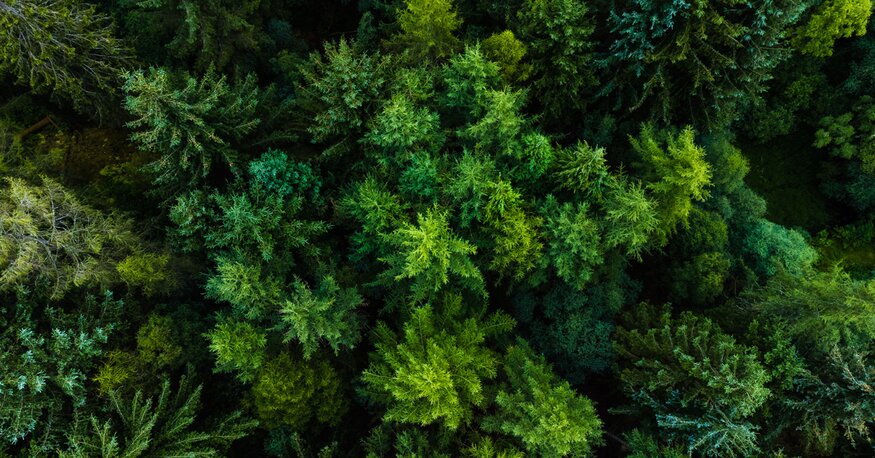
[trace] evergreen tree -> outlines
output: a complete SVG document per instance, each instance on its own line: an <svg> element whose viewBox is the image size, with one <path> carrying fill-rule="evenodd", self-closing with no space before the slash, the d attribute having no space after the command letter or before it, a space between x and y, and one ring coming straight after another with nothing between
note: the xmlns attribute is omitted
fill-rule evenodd
<svg viewBox="0 0 875 458"><path fill-rule="evenodd" d="M732 0L672 0L668 1L626 0L614 4L609 20L614 39L610 47L609 70L614 76L602 92L620 89L619 101L624 108L632 110L642 107L648 99L654 99L648 106L655 115L664 121L695 119L707 125L721 126L737 117L737 107L753 100L763 91L776 65L789 55L783 44L790 27L797 21L808 3L791 0L760 0L741 4Z"/></svg>
<svg viewBox="0 0 875 458"><path fill-rule="evenodd" d="M151 68L148 72L142 70L127 74L123 89L126 94L125 108L135 118L127 124L134 132L130 138L139 145L140 149L156 158L147 168L155 175L155 183L168 189L167 198L182 190L202 183L218 165L233 168L236 155L234 145L255 128L259 121L254 115L258 100L258 89L252 76L232 86L227 83L226 78L209 70L201 80L185 75L174 75L164 69Z"/></svg>
<svg viewBox="0 0 875 458"><path fill-rule="evenodd" d="M389 47L396 47L410 53L410 58L416 61L426 58L441 59L447 58L460 47L460 42L454 34L462 23L455 10L452 0L404 0L404 7L399 8L397 20L401 32L390 39Z"/></svg>
<svg viewBox="0 0 875 458"><path fill-rule="evenodd" d="M559 381L543 358L536 355L522 340L507 350L504 365L504 371L508 383L500 389L496 397L497 413L483 420L484 429L501 432L515 437L520 440L529 454L546 457L587 456L592 453L592 447L601 441L601 424L592 402L573 391L567 382Z"/></svg>
<svg viewBox="0 0 875 458"><path fill-rule="evenodd" d="M449 297L437 314L429 305L414 308L404 325L403 334L399 337L384 323L380 323L374 332L375 350L371 355L371 363L363 375L369 397L387 407L383 420L404 424L427 425L437 423L454 430L471 422L474 408L484 406L486 402L484 381L495 378L499 362L498 355L486 345L486 339L510 331L514 322L505 315L499 313L486 317L462 317L461 297Z"/></svg>
<svg viewBox="0 0 875 458"><path fill-rule="evenodd" d="M658 230L659 246L663 246L678 224L686 225L693 201L704 201L709 195L707 188L711 181L711 167L705 159L705 151L694 143L694 131L689 126L677 135L664 132L657 133L652 125L646 124L641 129L639 137L630 137L631 146L641 156L642 162L640 166L648 188L658 204L657 209L660 226Z"/></svg>
<svg viewBox="0 0 875 458"><path fill-rule="evenodd" d="M56 299L60 298L69 290L77 286L96 285L106 286L119 281L115 265L138 247L140 241L133 235L130 221L117 215L106 215L80 202L73 193L49 178L43 178L41 185L31 185L20 179L6 177L4 190L0 194L0 286L0 290L8 291L17 287L27 285Z"/></svg>
<svg viewBox="0 0 875 458"><path fill-rule="evenodd" d="M796 28L792 41L793 45L803 53L819 57L827 57L832 55L835 42L841 38L864 35L869 18L872 12L872 5L871 0L824 0L814 10L805 23Z"/></svg>
<svg viewBox="0 0 875 458"><path fill-rule="evenodd" d="M144 398L142 392L137 392L131 400L123 399L116 393L110 394L111 417L103 422L93 415L89 420L80 419L73 431L68 434L69 447L59 454L64 458L167 456L222 456L231 443L245 436L257 423L243 419L240 412L232 413L208 431L191 430L191 426L197 417L200 406L201 386L192 388L188 377L183 377L175 394L171 392L169 381L165 380L157 398Z"/></svg>
<svg viewBox="0 0 875 458"><path fill-rule="evenodd" d="M29 437L39 454L48 453L57 445L71 408L81 408L93 400L87 390L89 377L96 371L111 334L118 329L123 304L108 293L102 298L89 296L73 305L69 311L64 311L59 304L45 305L31 297L21 295L16 299L4 298L5 305L0 308L0 344L4 350L0 354L0 439L7 444L15 444ZM56 424L57 428L46 428L50 424Z"/></svg>
<svg viewBox="0 0 875 458"><path fill-rule="evenodd" d="M447 212L435 208L417 216L417 226L408 223L388 234L382 234L390 253L379 260L388 266L380 276L382 283L390 285L403 280L407 285L409 301L415 303L429 300L449 284L451 274L457 285L479 294L485 295L484 280L478 268L469 257L477 251L473 245L453 233L449 226Z"/></svg>
<svg viewBox="0 0 875 458"><path fill-rule="evenodd" d="M0 3L0 28L5 31L0 38L0 74L9 72L19 83L27 85L37 92L48 93L54 97L70 101L77 109L100 115L109 107L118 88L121 72L131 64L131 53L115 35L111 19L96 10L95 6L72 0L6 0Z"/></svg>
<svg viewBox="0 0 875 458"><path fill-rule="evenodd" d="M568 123L563 117L579 111L586 105L586 91L597 83L594 68L594 41L590 37L595 29L587 2L583 0L526 0L517 13L518 35L526 45L532 66L532 76L533 98L541 102L542 109L551 120Z"/></svg>
<svg viewBox="0 0 875 458"><path fill-rule="evenodd" d="M655 413L657 423L668 439L686 443L690 453L697 451L707 456L749 456L758 450L756 427L748 421L763 405L771 392L765 385L769 380L769 374L760 363L755 349L740 345L710 320L686 312L673 319L669 308L658 308L643 304L626 317L624 327L618 328L615 339L615 348L621 360L619 375L629 396Z"/></svg>
<svg viewBox="0 0 875 458"><path fill-rule="evenodd" d="M129 32L135 39L150 42L158 37L170 39L160 46L180 61L193 64L194 68L202 72L212 67L222 70L231 65L237 59L243 58L267 44L269 39L259 14L262 6L262 0L122 0L130 8L127 18Z"/></svg>

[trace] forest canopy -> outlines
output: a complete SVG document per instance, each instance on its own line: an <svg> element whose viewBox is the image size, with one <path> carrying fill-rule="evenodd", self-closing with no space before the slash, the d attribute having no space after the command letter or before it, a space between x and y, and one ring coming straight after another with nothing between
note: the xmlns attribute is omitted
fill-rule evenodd
<svg viewBox="0 0 875 458"><path fill-rule="evenodd" d="M74 458L199 457L634 457L846 457L875 455L875 36L869 0L0 0L0 458L53 456Z"/></svg>

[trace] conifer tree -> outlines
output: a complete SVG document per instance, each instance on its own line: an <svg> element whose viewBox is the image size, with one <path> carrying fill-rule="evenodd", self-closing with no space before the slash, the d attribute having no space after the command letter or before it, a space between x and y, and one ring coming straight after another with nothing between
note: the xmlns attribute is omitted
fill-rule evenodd
<svg viewBox="0 0 875 458"><path fill-rule="evenodd" d="M415 308L404 325L403 333L399 336L384 323L380 323L374 332L375 350L371 355L371 363L363 375L370 398L388 407L383 420L390 422L421 425L440 424L454 430L471 422L475 407L484 406L487 400L483 382L496 377L499 363L498 355L487 346L486 339L510 331L514 320L500 313L485 317L463 317L461 297L449 297L437 312L429 305Z"/></svg>
<svg viewBox="0 0 875 458"><path fill-rule="evenodd" d="M233 168L237 153L234 146L260 122L255 116L259 93L254 77L250 76L230 86L225 78L210 70L200 80L187 75L175 75L162 68L151 68L147 71L141 70L127 74L123 89L126 94L125 108L135 118L127 124L133 131L131 138L145 152L156 158L147 168L155 175L155 184L167 189L165 196L170 198L184 189L202 184L212 170L222 166Z"/></svg>
<svg viewBox="0 0 875 458"><path fill-rule="evenodd" d="M496 397L497 413L482 420L484 429L504 433L517 438L529 454L544 457L587 456L592 454L594 446L600 444L602 424L591 401L572 390L568 382L558 380L542 356L536 355L523 340L507 349L504 364L504 371L507 381L498 392Z"/></svg>
<svg viewBox="0 0 875 458"><path fill-rule="evenodd" d="M117 263L138 248L139 240L133 235L130 221L117 215L106 215L82 203L73 193L49 178L43 178L41 185L32 185L20 179L7 177L0 195L0 290L8 291L17 287L27 285L56 299L73 287L91 285L109 285L118 281Z"/></svg>
<svg viewBox="0 0 875 458"><path fill-rule="evenodd" d="M0 3L0 27L4 32L0 37L0 73L11 73L19 83L27 85L37 92L48 93L54 97L72 102L75 107L83 112L93 110L99 116L107 109L118 89L121 74L131 63L131 51L115 36L111 19L96 10L95 6L74 0L5 0Z"/></svg>

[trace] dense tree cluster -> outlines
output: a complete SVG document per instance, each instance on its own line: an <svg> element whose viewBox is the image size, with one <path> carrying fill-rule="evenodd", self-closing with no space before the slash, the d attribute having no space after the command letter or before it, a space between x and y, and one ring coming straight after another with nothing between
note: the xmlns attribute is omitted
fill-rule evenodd
<svg viewBox="0 0 875 458"><path fill-rule="evenodd" d="M635 458L869 456L875 452L875 53L871 0L149 0L0 0L0 404L0 457L535 457L629 456Z"/></svg>

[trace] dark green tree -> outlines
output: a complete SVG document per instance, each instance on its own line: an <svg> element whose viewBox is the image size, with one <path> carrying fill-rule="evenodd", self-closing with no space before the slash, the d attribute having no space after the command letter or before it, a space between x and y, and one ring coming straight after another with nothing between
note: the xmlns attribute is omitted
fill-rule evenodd
<svg viewBox="0 0 875 458"><path fill-rule="evenodd" d="M155 184L167 188L166 197L170 198L184 189L201 185L212 171L223 166L234 169L238 151L234 147L259 124L259 120L255 115L259 91L252 76L230 85L225 77L209 71L200 79L185 75L176 75L164 69L151 68L147 71L138 71L127 74L123 89L126 94L125 108L135 118L127 124L133 131L131 138L145 152L156 158L147 168L155 177Z"/></svg>
<svg viewBox="0 0 875 458"><path fill-rule="evenodd" d="M95 6L74 0L4 0L0 5L0 29L5 31L0 38L0 74L9 73L21 84L27 85L37 92L48 93L56 98L69 101L79 110L97 110L91 113L102 114L115 100L122 72L132 63L131 51L115 35L111 19L96 10Z"/></svg>
<svg viewBox="0 0 875 458"><path fill-rule="evenodd" d="M200 431L190 428L198 416L202 386L192 387L189 377L183 377L176 392L172 392L169 381L165 380L157 398L145 398L141 392L137 392L132 399L123 399L116 392L110 395L109 404L112 410L109 418L102 421L100 417L92 416L88 419L81 418L68 435L69 446L59 456L67 458L89 458L93 457L112 458L152 456L195 456L216 457L224 455L231 443L245 436L256 426L256 422L243 419L241 412L235 412L222 419L209 430Z"/></svg>
<svg viewBox="0 0 875 458"><path fill-rule="evenodd" d="M531 83L533 90L532 98L541 102L541 107L550 119L557 122L568 122L564 117L581 110L585 106L588 90L598 83L595 73L594 40L590 38L595 29L587 0L526 0L517 14L518 29L517 34L525 44L532 67Z"/></svg>
<svg viewBox="0 0 875 458"><path fill-rule="evenodd" d="M624 326L616 330L615 349L620 359L619 374L627 394L642 406L651 409L665 438L687 444L689 453L698 452L708 456L748 457L757 451L757 428L749 420L763 405L770 393L766 385L770 376L760 362L756 350L739 344L710 320L685 311L677 318L672 318L670 309L643 304L625 317Z"/></svg>

